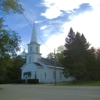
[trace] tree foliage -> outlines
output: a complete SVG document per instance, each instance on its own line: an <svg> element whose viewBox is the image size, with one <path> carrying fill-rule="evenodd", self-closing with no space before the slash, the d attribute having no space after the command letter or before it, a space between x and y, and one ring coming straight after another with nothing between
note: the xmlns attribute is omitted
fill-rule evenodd
<svg viewBox="0 0 100 100"><path fill-rule="evenodd" d="M7 68L7 70L6 75L9 80L13 82L13 80L20 79L21 77L21 72L20 68L25 64L25 60L20 57L22 56L18 56L15 58L13 58L13 67Z"/></svg>
<svg viewBox="0 0 100 100"><path fill-rule="evenodd" d="M17 35L19 34L14 31L10 30L6 30L2 28L0 30L0 65L1 73L2 73L6 72L6 68L12 66L11 54L15 53L15 52L20 50L20 46L19 45L21 41L21 39L19 35ZM2 76L5 74L0 75Z"/></svg>
<svg viewBox="0 0 100 100"><path fill-rule="evenodd" d="M63 57L64 46L62 45L60 45L57 49L54 56L54 53L52 52L47 55L48 60L49 59L55 60L55 58L56 56L56 59L58 62L61 62Z"/></svg>
<svg viewBox="0 0 100 100"><path fill-rule="evenodd" d="M3 14L3 13L8 14L9 14L13 13L11 14L15 13L19 13L19 14L23 13L24 9L23 10L21 3L20 5L19 0L0 0L0 13Z"/></svg>
<svg viewBox="0 0 100 100"><path fill-rule="evenodd" d="M96 65L97 63L96 69L96 73L95 74L97 79L95 80L100 80L100 48L98 48L95 53L96 55Z"/></svg>
<svg viewBox="0 0 100 100"><path fill-rule="evenodd" d="M65 48L64 45L60 45L57 49L57 53L59 53L63 52Z"/></svg>
<svg viewBox="0 0 100 100"><path fill-rule="evenodd" d="M1 16L0 21L0 42L1 40L0 45L0 57L3 57L4 59L5 54L8 54L19 50L19 44L21 41L20 37L18 35L15 31L9 30L4 29L5 24L4 26L3 24L4 20ZM23 10L22 6L19 2L19 0L0 0L0 14L1 12L7 14L12 14L17 13L22 14L24 10ZM2 17L2 14L1 15Z"/></svg>
<svg viewBox="0 0 100 100"><path fill-rule="evenodd" d="M75 31L74 33L72 28L71 28L68 34L68 36L65 41L67 42L65 44L66 50L64 50L64 57L63 62L64 70L63 72L66 77L70 76L75 77L73 78L77 81L82 80L86 81L87 80L91 80L95 78L94 76L93 78L93 72L95 69L96 64L95 61L95 50L93 48L89 48L90 46L90 45L87 41L84 35L79 33L78 31L75 35Z"/></svg>
<svg viewBox="0 0 100 100"><path fill-rule="evenodd" d="M22 14L24 10L23 10L22 6L19 2L19 0L0 0L0 77L5 77L7 70L7 68L9 68L13 67L13 61L11 57L11 54L15 54L17 50L18 51L20 50L20 46L19 45L21 41L21 39L17 32L13 31L9 29L10 30L5 29L6 26L8 26L3 24L4 20L3 14L13 14L17 13Z"/></svg>
<svg viewBox="0 0 100 100"><path fill-rule="evenodd" d="M0 35L0 42L1 40L0 45L0 57L3 58L4 58L6 54L16 52L14 51L19 51L20 49L19 44L21 41L20 36L18 36L18 35L15 31L7 30L3 30L5 29L1 30Z"/></svg>
<svg viewBox="0 0 100 100"><path fill-rule="evenodd" d="M52 59L53 61L54 57L54 53L52 52L48 54L47 57L48 59Z"/></svg>
<svg viewBox="0 0 100 100"><path fill-rule="evenodd" d="M67 36L65 40L66 42L65 46L68 50L69 49L69 45L70 47L73 42L75 38L75 33L71 27L70 30L68 34L68 38Z"/></svg>
<svg viewBox="0 0 100 100"><path fill-rule="evenodd" d="M100 80L100 49L97 49L97 51L94 47L90 47L89 41L88 43L84 35L85 34L81 34L78 32L75 33L71 27L70 29L68 35L65 40L65 49L63 46L59 46L57 50L56 56L57 60L58 61L62 64L64 68L63 73L67 79L67 77L73 77L77 82L79 81L83 82L82 81ZM54 59L54 53L50 53L49 55L48 53L48 58L50 59Z"/></svg>

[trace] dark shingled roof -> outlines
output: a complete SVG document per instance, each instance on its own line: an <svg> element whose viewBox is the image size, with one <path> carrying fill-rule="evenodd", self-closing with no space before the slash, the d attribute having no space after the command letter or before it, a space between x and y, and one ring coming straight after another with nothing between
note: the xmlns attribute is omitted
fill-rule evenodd
<svg viewBox="0 0 100 100"><path fill-rule="evenodd" d="M41 58L40 61L41 61L47 65L55 66L55 61L50 59L45 58ZM61 67L63 66L58 62L56 60L56 66Z"/></svg>
<svg viewBox="0 0 100 100"><path fill-rule="evenodd" d="M38 66L44 67L38 63L34 62L34 64L36 64Z"/></svg>

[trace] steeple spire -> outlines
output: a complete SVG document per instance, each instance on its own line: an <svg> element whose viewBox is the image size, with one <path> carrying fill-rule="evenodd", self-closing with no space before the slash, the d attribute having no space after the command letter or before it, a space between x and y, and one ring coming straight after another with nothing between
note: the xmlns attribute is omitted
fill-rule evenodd
<svg viewBox="0 0 100 100"><path fill-rule="evenodd" d="M37 43L36 30L35 25L35 21L33 24L32 36L31 37L31 42L33 42Z"/></svg>

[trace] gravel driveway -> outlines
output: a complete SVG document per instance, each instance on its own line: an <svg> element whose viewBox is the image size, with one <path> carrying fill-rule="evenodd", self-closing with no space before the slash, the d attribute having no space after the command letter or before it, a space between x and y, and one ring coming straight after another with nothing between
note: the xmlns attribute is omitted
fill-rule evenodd
<svg viewBox="0 0 100 100"><path fill-rule="evenodd" d="M80 87L72 86L51 86L47 84L43 85L13 85L7 84L5 85L0 85L0 87L4 88L4 89L0 91L0 100L100 100L100 87L89 87L83 86L85 87L78 86Z"/></svg>

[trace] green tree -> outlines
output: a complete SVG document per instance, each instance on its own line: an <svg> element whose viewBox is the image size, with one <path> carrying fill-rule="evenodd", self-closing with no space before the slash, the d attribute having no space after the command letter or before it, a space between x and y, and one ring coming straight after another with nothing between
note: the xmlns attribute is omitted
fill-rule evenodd
<svg viewBox="0 0 100 100"><path fill-rule="evenodd" d="M66 39L66 45L65 43L66 50L64 50L64 57L63 62L64 70L63 72L66 77L70 76L75 77L73 78L77 81L84 80L88 80L90 78L89 73L87 70L88 66L87 68L88 62L87 64L87 59L91 54L92 56L92 54L89 49L90 44L89 44L83 34L81 35L78 31L75 35L75 32L72 31L72 28L71 28L68 34L68 37ZM90 66L89 67L90 69Z"/></svg>
<svg viewBox="0 0 100 100"><path fill-rule="evenodd" d="M95 49L92 47L88 49L85 56L86 58L86 63L85 61L86 67L85 66L86 71L85 78L89 80L96 80L97 79L96 75L97 77L96 73L98 72L96 72L97 66L96 60Z"/></svg>
<svg viewBox="0 0 100 100"><path fill-rule="evenodd" d="M12 53L13 52L14 54L14 52L19 50L19 44L21 40L20 38L16 32L11 30L5 30L4 27L6 25L3 25L4 19L1 17L0 20L0 42L1 40L0 45L0 57L2 57L3 58L5 54ZM22 6L19 2L19 0L0 0L0 13L11 14L17 13L22 14L24 10L23 10ZM0 15L1 16L2 16L2 14Z"/></svg>
<svg viewBox="0 0 100 100"><path fill-rule="evenodd" d="M57 53L59 53L63 52L65 48L64 45L60 45L57 49Z"/></svg>
<svg viewBox="0 0 100 100"><path fill-rule="evenodd" d="M3 19L3 14L13 14L17 13L22 14L24 10L22 7L22 6L19 2L19 0L0 0L0 30L3 28L1 27L5 25L3 25L4 17Z"/></svg>
<svg viewBox="0 0 100 100"><path fill-rule="evenodd" d="M52 52L48 54L47 57L49 59L55 60L54 59L54 53Z"/></svg>
<svg viewBox="0 0 100 100"><path fill-rule="evenodd" d="M65 49L66 48L62 45L60 45L57 49L56 57L58 62L62 63L62 62L63 56L64 58L63 52Z"/></svg>
<svg viewBox="0 0 100 100"><path fill-rule="evenodd" d="M19 56L17 56L17 57L12 59L13 61L13 67L11 67L7 68L6 76L8 77L6 77L8 81L13 82L14 80L22 78L21 77L21 69L20 68L25 64L25 60L23 59ZM9 79L10 80L8 80L8 79Z"/></svg>
<svg viewBox="0 0 100 100"><path fill-rule="evenodd" d="M100 81L100 49L99 47L96 51L96 61L97 67L96 65L96 70L95 73L96 71L95 76L96 74L95 78L97 79L94 79Z"/></svg>
<svg viewBox="0 0 100 100"><path fill-rule="evenodd" d="M19 14L23 13L24 9L23 10L21 3L20 5L19 0L0 0L0 13L4 13L8 14L19 13Z"/></svg>
<svg viewBox="0 0 100 100"><path fill-rule="evenodd" d="M54 56L54 53L52 52L47 55L48 60L49 59L55 60L55 55L56 56L56 60L61 63L63 56L64 46L62 45L60 45L57 49Z"/></svg>
<svg viewBox="0 0 100 100"><path fill-rule="evenodd" d="M67 36L65 40L66 42L65 46L67 50L68 49L69 49L75 38L75 33L71 27L70 30L68 34L68 38Z"/></svg>
<svg viewBox="0 0 100 100"><path fill-rule="evenodd" d="M9 30L10 31L6 30L3 29L0 34L0 42L1 40L0 45L0 70L1 76L0 74L1 77L5 77L5 72L6 74L7 67L13 67L13 65L12 61L11 56L13 53L14 52L21 50L20 49L19 42L20 44L21 40L17 33L13 31Z"/></svg>
<svg viewBox="0 0 100 100"><path fill-rule="evenodd" d="M1 40L0 45L0 57L3 58L4 58L6 54L9 54L14 52L15 51L19 51L20 49L19 44L21 41L21 39L19 35L17 35L19 34L14 31L8 30L10 31L6 30L2 30L0 34L0 42Z"/></svg>
<svg viewBox="0 0 100 100"><path fill-rule="evenodd" d="M7 25L3 25L4 19L2 15L5 14L12 14L17 13L22 14L24 10L23 10L22 6L19 2L19 0L0 0L0 76L3 77L5 76L7 68L10 67L14 66L13 65L12 61L13 62L11 58L11 54L17 52L15 51L19 51L20 49L19 43L21 42L20 36L14 31L10 30L11 29L7 30L6 31L5 26L7 26Z"/></svg>
<svg viewBox="0 0 100 100"><path fill-rule="evenodd" d="M9 67L13 67L13 61L10 57L9 54L6 54L4 58L0 57L0 77L5 77L6 72L8 67L11 68Z"/></svg>

